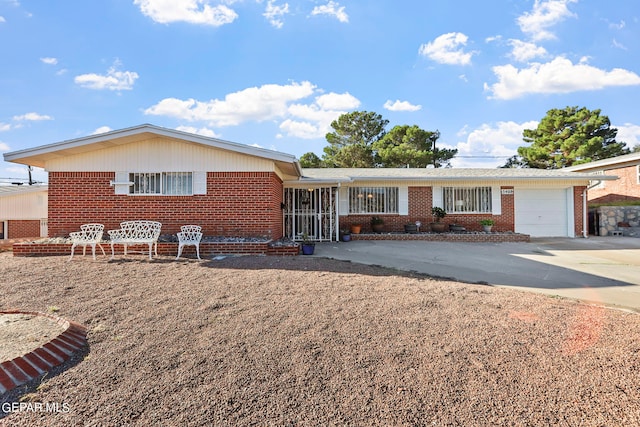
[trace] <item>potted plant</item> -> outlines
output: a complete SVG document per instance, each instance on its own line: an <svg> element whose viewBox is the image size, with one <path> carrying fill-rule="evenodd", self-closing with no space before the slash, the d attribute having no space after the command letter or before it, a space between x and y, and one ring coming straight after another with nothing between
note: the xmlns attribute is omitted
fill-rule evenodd
<svg viewBox="0 0 640 427"><path fill-rule="evenodd" d="M435 222L431 224L432 231L437 232L442 232L446 230L447 224L441 222L442 219L447 215L446 211L442 208L438 207L432 207L432 214L435 220Z"/></svg>
<svg viewBox="0 0 640 427"><path fill-rule="evenodd" d="M381 217L375 216L373 216L371 220L371 228L373 232L380 233L383 231L384 225L384 221Z"/></svg>
<svg viewBox="0 0 640 427"><path fill-rule="evenodd" d="M303 255L313 255L314 253L315 246L315 242L312 241L307 233L303 233L302 238L302 251Z"/></svg>
<svg viewBox="0 0 640 427"><path fill-rule="evenodd" d="M340 235L340 237L341 241L345 242L349 242L351 239L351 234L350 230L341 230Z"/></svg>
<svg viewBox="0 0 640 427"><path fill-rule="evenodd" d="M360 234L361 230L361 224L352 224L350 227L350 232L353 234Z"/></svg>
<svg viewBox="0 0 640 427"><path fill-rule="evenodd" d="M481 226L482 225L484 233L485 232L491 232L492 228L492 227L495 223L494 220L490 219L484 219L480 221Z"/></svg>

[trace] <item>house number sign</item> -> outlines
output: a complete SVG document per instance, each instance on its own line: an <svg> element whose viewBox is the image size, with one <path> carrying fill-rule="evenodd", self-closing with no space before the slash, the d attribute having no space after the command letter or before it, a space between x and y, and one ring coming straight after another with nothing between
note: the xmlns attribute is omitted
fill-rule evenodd
<svg viewBox="0 0 640 427"><path fill-rule="evenodd" d="M501 189L501 194L504 195L513 195L514 193L514 189Z"/></svg>

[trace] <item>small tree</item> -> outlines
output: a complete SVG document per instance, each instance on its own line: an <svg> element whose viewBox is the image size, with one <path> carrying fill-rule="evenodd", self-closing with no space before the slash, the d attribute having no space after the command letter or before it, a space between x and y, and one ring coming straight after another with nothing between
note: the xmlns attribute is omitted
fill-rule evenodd
<svg viewBox="0 0 640 427"><path fill-rule="evenodd" d="M450 159L454 157L457 152L455 149L436 149L435 144L440 135L439 131L432 132L424 130L415 125L411 126L407 125L403 125L394 127L381 139L373 144L373 148L382 167L402 167L423 168L429 165L441 166L448 164Z"/></svg>
<svg viewBox="0 0 640 427"><path fill-rule="evenodd" d="M343 114L336 120L331 123L334 132L327 133L326 138L329 144L324 150L323 161L327 167L374 167L376 163L372 146L377 141L381 139L386 133L385 128L388 123L380 114L364 111L355 111L350 113Z"/></svg>
<svg viewBox="0 0 640 427"><path fill-rule="evenodd" d="M322 167L322 161L315 153L311 152L307 152L300 157L299 162L302 168L318 168Z"/></svg>
<svg viewBox="0 0 640 427"><path fill-rule="evenodd" d="M529 167L543 169L555 169L582 163L618 156L629 152L625 143L616 141L617 129L611 127L608 117L600 115L600 110L591 111L585 108L567 107L563 110L557 109L549 110L536 129L528 129L523 131L524 141L532 145L518 147L518 153Z"/></svg>

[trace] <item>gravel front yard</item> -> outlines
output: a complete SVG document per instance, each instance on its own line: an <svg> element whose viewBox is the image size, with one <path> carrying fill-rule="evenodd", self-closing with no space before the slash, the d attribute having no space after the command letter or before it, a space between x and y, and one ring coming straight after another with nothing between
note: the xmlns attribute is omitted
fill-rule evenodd
<svg viewBox="0 0 640 427"><path fill-rule="evenodd" d="M58 404L59 411L11 411L0 419L0 425L40 426L51 425L385 425L640 425L640 316L512 290L434 280L374 267L308 257L231 257L218 261L175 261L169 256L150 261L140 255L108 262L106 257L79 257L68 263L65 257L15 258L9 253L0 253L0 308L44 311L57 306L56 314L88 326L90 347L85 355L62 372L0 398L0 403L13 402Z"/></svg>

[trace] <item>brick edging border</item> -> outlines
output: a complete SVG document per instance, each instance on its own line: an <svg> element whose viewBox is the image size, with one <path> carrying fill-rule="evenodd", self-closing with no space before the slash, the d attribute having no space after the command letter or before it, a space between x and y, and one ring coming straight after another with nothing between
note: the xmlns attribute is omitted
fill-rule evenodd
<svg viewBox="0 0 640 427"><path fill-rule="evenodd" d="M32 380L69 360L73 354L77 352L87 345L87 328L75 322L66 320L60 317L44 313L15 310L0 311L0 314L23 314L47 317L64 328L63 332L48 342L28 353L10 360L0 363L0 395Z"/></svg>

